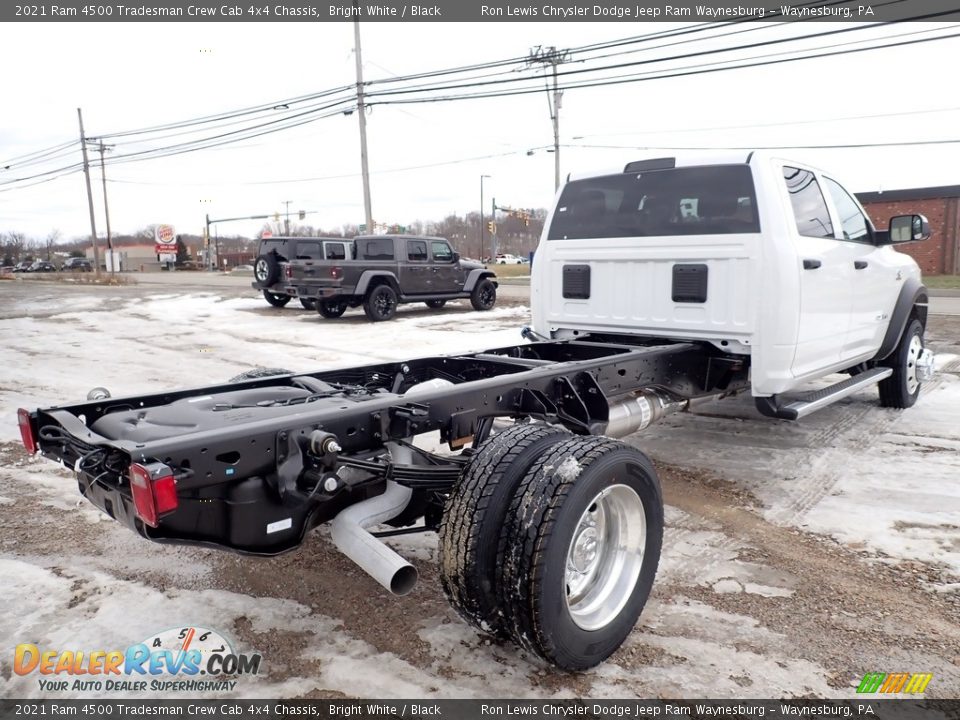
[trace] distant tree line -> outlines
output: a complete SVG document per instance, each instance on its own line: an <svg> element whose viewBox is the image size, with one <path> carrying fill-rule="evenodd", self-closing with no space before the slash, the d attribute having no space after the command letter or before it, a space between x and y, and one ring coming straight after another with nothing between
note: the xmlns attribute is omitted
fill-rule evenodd
<svg viewBox="0 0 960 720"><path fill-rule="evenodd" d="M452 214L439 221L416 221L406 225L379 226L376 231L447 237L463 257L478 258L491 256L496 253L506 253L525 256L535 249L546 218L546 209L529 210L526 216L499 212L495 224L495 237L491 236L488 224L493 218L484 214L481 240L481 217L475 211L464 216ZM60 230L54 229L41 239L15 230L0 232L0 259L4 266L37 259L52 260L56 257L83 257L90 246L89 236L63 240ZM338 237L352 238L361 233L358 225L344 225L332 228L291 221L289 234L297 236ZM210 241L223 253L230 252L255 253L258 238L233 235L215 235ZM132 233L114 234L111 239L114 248L153 243L156 225L147 225ZM203 246L203 239L201 235L181 234L178 246L178 264L197 257ZM261 230L279 235L284 232L285 222L265 224ZM101 252L107 248L106 240L101 237L98 241Z"/></svg>

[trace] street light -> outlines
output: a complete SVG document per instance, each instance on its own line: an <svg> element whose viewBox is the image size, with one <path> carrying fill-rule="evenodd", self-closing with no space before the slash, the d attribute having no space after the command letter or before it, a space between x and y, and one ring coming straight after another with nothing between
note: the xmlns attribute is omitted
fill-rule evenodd
<svg viewBox="0 0 960 720"><path fill-rule="evenodd" d="M483 262L484 252L484 217L483 213L484 201L484 178L488 179L492 176L483 174L480 177L480 261Z"/></svg>

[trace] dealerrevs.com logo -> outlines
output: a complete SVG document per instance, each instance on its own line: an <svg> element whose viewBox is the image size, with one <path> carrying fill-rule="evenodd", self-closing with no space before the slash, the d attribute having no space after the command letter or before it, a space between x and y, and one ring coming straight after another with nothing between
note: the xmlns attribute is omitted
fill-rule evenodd
<svg viewBox="0 0 960 720"><path fill-rule="evenodd" d="M162 631L123 650L80 649L45 649L31 643L17 644L14 653L13 671L20 676L37 675L40 690L50 692L94 691L99 692L165 692L229 691L237 687L237 676L259 674L262 656L257 653L243 654L234 652L229 642L219 632L198 626L190 626Z"/></svg>

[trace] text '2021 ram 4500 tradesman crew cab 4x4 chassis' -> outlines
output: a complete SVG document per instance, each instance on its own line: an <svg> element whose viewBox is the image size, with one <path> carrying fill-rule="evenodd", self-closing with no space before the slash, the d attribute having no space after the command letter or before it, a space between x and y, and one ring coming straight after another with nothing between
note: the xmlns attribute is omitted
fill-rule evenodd
<svg viewBox="0 0 960 720"><path fill-rule="evenodd" d="M533 265L531 342L469 353L266 377L254 373L215 386L114 399L102 393L86 402L18 413L24 445L75 468L81 493L109 515L150 540L214 545L267 556L297 547L310 529L329 521L333 543L385 587L398 594L412 591L417 569L377 538L399 532L436 531L439 536L439 570L444 591L457 613L480 630L501 635L564 669L584 669L605 660L631 632L651 590L660 557L664 517L660 486L652 463L636 446L611 439L632 434L665 415L703 401L751 391L763 414L793 420L871 384L879 384L881 405L908 408L932 372L932 355L922 347L927 298L916 264L891 246L927 237L927 222L918 215L893 217L888 230L876 231L855 199L829 175L804 165L759 153L721 158L662 159L633 162L616 172L567 179L549 216ZM805 394L802 385L840 371L850 377ZM436 430L451 452L437 453L421 437Z"/></svg>
<svg viewBox="0 0 960 720"><path fill-rule="evenodd" d="M291 297L298 297L305 308L316 308L324 318L339 318L348 308L362 306L369 320L381 321L393 318L399 303L424 302L429 308L440 309L448 300L469 299L475 310L491 310L496 301L497 282L495 274L478 263L463 261L444 238L411 236L362 236L352 240L321 238L273 238L261 241L261 253L256 260L254 288L262 290L267 301L276 306L285 305Z"/></svg>

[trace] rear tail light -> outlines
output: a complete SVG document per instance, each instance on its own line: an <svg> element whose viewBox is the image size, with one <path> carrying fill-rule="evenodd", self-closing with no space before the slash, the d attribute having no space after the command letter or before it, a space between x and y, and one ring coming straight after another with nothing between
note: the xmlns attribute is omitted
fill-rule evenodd
<svg viewBox="0 0 960 720"><path fill-rule="evenodd" d="M285 277L289 279L293 277L293 270L292 266L286 265L284 269L284 273Z"/></svg>
<svg viewBox="0 0 960 720"><path fill-rule="evenodd" d="M333 266L330 271L331 278L336 279L340 279L343 275L343 271L341 267Z"/></svg>
<svg viewBox="0 0 960 720"><path fill-rule="evenodd" d="M160 517L176 509L178 505L175 480L171 468L163 463L134 464L129 467L129 476L136 513L144 523L152 527L158 527Z"/></svg>
<svg viewBox="0 0 960 720"><path fill-rule="evenodd" d="M17 410L18 417L18 421L22 442L27 451L33 454L37 452L38 447L34 433L29 411L21 408Z"/></svg>

